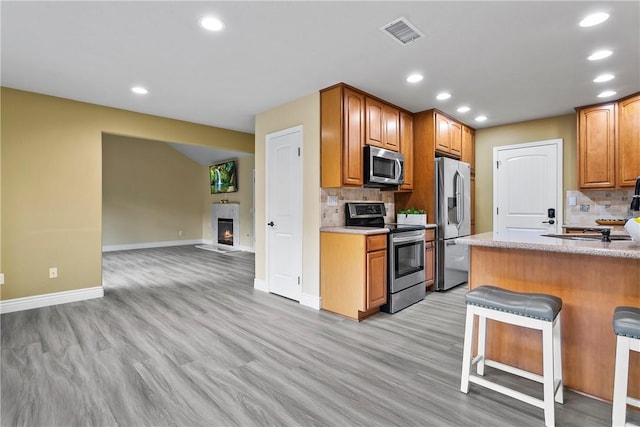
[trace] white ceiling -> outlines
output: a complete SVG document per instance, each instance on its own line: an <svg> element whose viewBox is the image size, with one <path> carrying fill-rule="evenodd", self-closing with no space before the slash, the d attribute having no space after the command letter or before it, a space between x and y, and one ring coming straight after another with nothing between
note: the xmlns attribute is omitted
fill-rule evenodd
<svg viewBox="0 0 640 427"><path fill-rule="evenodd" d="M576 106L602 102L596 95L606 88L617 91L615 98L640 91L640 1L583 1L441 2L425 1L325 2L298 1L174 2L159 1L123 2L22 2L1 1L1 82L3 86L252 133L256 114L342 81L414 112L436 107L476 128L571 113ZM402 47L378 28L401 15L407 18L428 37ZM216 15L225 21L226 29L220 33L204 32L197 23L203 15ZM611 15L608 21L594 28L579 28L578 21L592 11L606 11ZM591 52L604 47L614 51L610 58L595 62L585 59ZM591 81L602 72L612 72L617 77L611 82L595 84ZM426 78L416 85L405 82L406 75L418 71ZM147 96L134 95L129 88L140 84L150 89ZM434 96L445 89L454 95L448 101L437 101ZM456 112L457 106L467 103L473 110L463 115ZM481 125L472 119L480 113L489 118Z"/></svg>

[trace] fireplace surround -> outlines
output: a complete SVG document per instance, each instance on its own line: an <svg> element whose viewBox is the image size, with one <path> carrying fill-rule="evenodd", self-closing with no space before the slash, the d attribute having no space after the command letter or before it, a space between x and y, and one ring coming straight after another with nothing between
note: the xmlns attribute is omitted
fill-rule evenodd
<svg viewBox="0 0 640 427"><path fill-rule="evenodd" d="M213 245L219 245L228 248L232 246L236 249L239 245L239 239L240 235L239 224L239 203L213 203L211 207L211 213L212 241ZM231 232L232 236L223 243L219 243L220 232L221 228L219 225L219 219L230 221L232 222Z"/></svg>

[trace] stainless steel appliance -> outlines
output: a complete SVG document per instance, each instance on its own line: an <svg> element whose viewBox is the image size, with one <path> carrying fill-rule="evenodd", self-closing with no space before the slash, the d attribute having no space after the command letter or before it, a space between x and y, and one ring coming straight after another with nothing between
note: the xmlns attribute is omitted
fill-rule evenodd
<svg viewBox="0 0 640 427"><path fill-rule="evenodd" d="M467 245L459 245L454 242L456 238L470 235L470 164L443 157L435 158L435 220L438 227L436 250L436 268L435 289L439 291L446 290L468 281L469 261L469 251Z"/></svg>
<svg viewBox="0 0 640 427"><path fill-rule="evenodd" d="M374 188L394 188L404 183L404 154L372 146L365 146L363 151L364 155L363 164L364 162L364 186Z"/></svg>
<svg viewBox="0 0 640 427"><path fill-rule="evenodd" d="M382 306L381 310L390 313L394 313L422 300L426 296L425 273L425 229L423 225L384 223L385 209L383 202L350 202L345 204L345 226L388 228L387 256L388 260L387 271L387 304Z"/></svg>

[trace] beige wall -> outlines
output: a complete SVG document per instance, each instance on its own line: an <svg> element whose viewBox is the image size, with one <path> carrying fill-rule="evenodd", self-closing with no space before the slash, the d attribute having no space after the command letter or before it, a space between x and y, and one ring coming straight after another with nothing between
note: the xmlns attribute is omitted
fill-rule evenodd
<svg viewBox="0 0 640 427"><path fill-rule="evenodd" d="M212 240L211 204L215 203L219 203L223 200L228 200L229 203L239 203L240 207L240 239L239 244L244 248L254 248L253 187L253 173L255 166L255 155L237 157L238 185L238 191L233 193L219 194L211 194L208 184L205 189L205 194L203 202L202 227L203 240ZM209 177L208 165L203 169L204 181L208 183ZM213 243L217 243L217 235L215 239Z"/></svg>
<svg viewBox="0 0 640 427"><path fill-rule="evenodd" d="M576 118L575 114L565 115L489 128L477 130L475 139L476 147L475 153L476 189L475 217L476 221L476 234L493 230L493 219L492 215L493 205L493 147L562 138L563 142L563 160L564 164L563 179L564 191L577 188L577 141Z"/></svg>
<svg viewBox="0 0 640 427"><path fill-rule="evenodd" d="M203 193L208 192L207 177L203 172L205 167L187 157L167 144L142 139L104 134L103 139L102 156L102 191L102 242L103 246L186 240L202 240Z"/></svg>
<svg viewBox="0 0 640 427"><path fill-rule="evenodd" d="M89 104L6 88L2 88L1 97L2 179L1 252L5 283L2 288L2 300L93 287L101 285L102 137L103 133L164 141L210 146L225 150L253 153L255 137L249 134ZM58 266L58 279L48 279L48 268Z"/></svg>
<svg viewBox="0 0 640 427"><path fill-rule="evenodd" d="M319 297L319 256L320 200L320 103L319 91L315 93L262 113L256 116L255 141L256 183L255 189L256 257L256 280L265 280L266 276L265 195L265 143L267 134L299 125L303 125L303 163L302 167L303 181L303 277L302 290L303 294Z"/></svg>

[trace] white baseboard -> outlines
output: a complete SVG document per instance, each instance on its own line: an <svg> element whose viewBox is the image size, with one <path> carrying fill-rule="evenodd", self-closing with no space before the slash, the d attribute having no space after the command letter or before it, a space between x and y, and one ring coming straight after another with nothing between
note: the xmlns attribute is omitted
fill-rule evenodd
<svg viewBox="0 0 640 427"><path fill-rule="evenodd" d="M102 247L102 252L107 252L124 250L143 249L174 246L193 245L198 245L202 244L207 245L212 245L212 240L203 240L199 239L197 240L187 240L167 241L163 241L139 243L112 245L106 245ZM232 248L234 249L249 252L253 252L256 250L252 247L239 245Z"/></svg>
<svg viewBox="0 0 640 427"><path fill-rule="evenodd" d="M166 241L149 242L141 243L126 244L112 245L107 245L103 246L102 251L107 252L124 250L141 249L175 246L190 245L201 244L203 240L199 239L197 240L188 240Z"/></svg>
<svg viewBox="0 0 640 427"><path fill-rule="evenodd" d="M264 292L269 292L269 290L266 281L262 279L254 278L254 289Z"/></svg>
<svg viewBox="0 0 640 427"><path fill-rule="evenodd" d="M320 310L321 306L321 298L318 296L302 293L299 303L302 305L318 310Z"/></svg>
<svg viewBox="0 0 640 427"><path fill-rule="evenodd" d="M104 297L104 290L102 286L87 288L40 295L6 300L0 301L0 314L8 313L49 306Z"/></svg>

